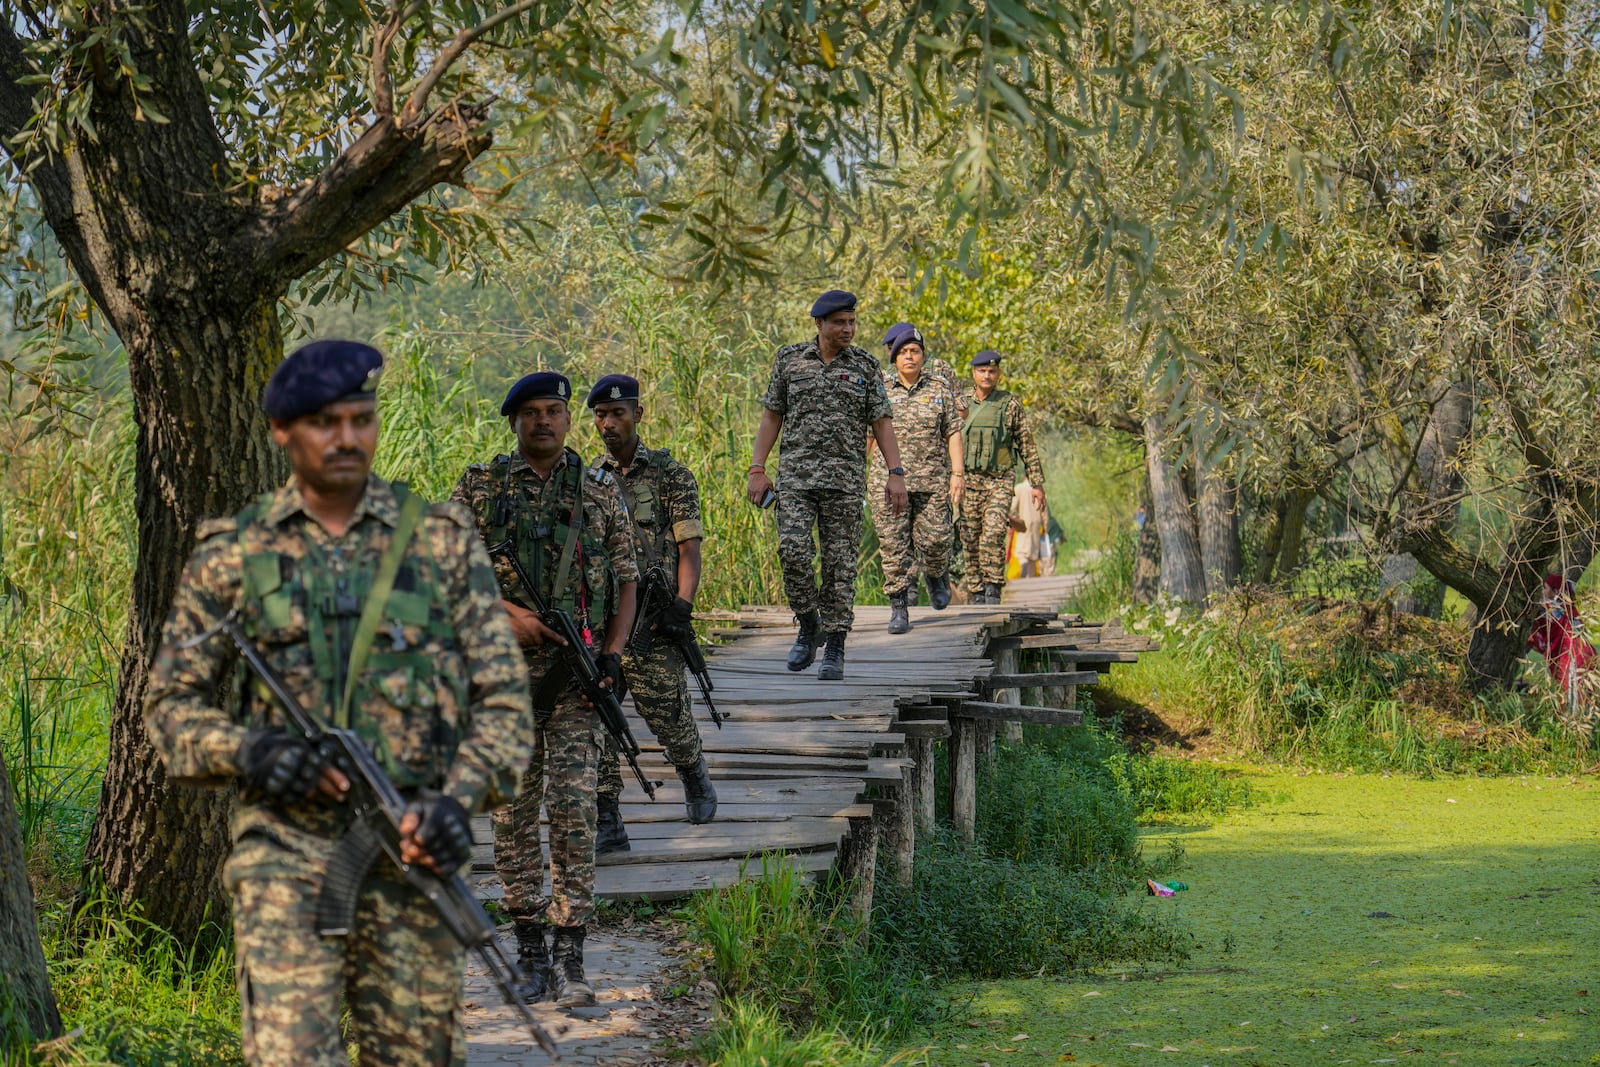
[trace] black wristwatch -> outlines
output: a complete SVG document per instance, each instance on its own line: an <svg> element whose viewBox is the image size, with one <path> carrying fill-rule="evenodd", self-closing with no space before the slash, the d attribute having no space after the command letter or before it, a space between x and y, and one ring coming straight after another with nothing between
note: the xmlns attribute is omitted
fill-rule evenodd
<svg viewBox="0 0 1600 1067"><path fill-rule="evenodd" d="M896 475L904 477L905 474L904 467L898 467L891 468L887 471L888 475Z"/></svg>

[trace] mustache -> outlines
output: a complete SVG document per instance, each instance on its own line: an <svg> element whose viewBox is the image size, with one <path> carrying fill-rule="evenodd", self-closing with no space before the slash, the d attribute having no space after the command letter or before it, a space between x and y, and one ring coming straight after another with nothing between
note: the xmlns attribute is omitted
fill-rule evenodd
<svg viewBox="0 0 1600 1067"><path fill-rule="evenodd" d="M343 459L351 459L362 461L367 460L367 454L364 450L357 448L340 448L324 454L324 461L333 461Z"/></svg>

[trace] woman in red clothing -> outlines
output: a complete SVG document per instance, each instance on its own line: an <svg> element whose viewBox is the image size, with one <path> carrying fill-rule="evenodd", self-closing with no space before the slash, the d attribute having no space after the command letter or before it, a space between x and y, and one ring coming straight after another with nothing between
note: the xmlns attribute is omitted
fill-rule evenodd
<svg viewBox="0 0 1600 1067"><path fill-rule="evenodd" d="M1541 615L1536 621L1528 640L1529 646L1545 656L1550 674L1563 691L1569 713L1576 714L1578 710L1580 687L1587 688L1588 682L1584 675L1596 657L1595 649L1586 638L1582 621L1576 610L1573 583L1559 575L1550 575L1545 578L1541 594Z"/></svg>

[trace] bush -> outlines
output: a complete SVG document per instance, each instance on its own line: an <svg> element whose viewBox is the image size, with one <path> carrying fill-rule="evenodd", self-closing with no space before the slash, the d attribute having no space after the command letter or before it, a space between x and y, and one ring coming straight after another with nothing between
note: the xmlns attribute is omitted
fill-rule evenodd
<svg viewBox="0 0 1600 1067"><path fill-rule="evenodd" d="M1145 912L1141 904L1120 893L1107 893L1100 872L1066 870L1059 863L1018 861L993 855L983 849L943 836L919 851L912 886L907 892L880 888L880 902L874 914L873 940L878 950L903 961L905 967L932 979L1028 977L1081 971L1114 961L1187 959L1189 936L1171 915Z"/></svg>
<svg viewBox="0 0 1600 1067"><path fill-rule="evenodd" d="M1090 761L1031 746L998 748L991 767L980 778L978 792L978 841L989 856L1114 877L1131 877L1139 858L1134 805L1099 759Z"/></svg>

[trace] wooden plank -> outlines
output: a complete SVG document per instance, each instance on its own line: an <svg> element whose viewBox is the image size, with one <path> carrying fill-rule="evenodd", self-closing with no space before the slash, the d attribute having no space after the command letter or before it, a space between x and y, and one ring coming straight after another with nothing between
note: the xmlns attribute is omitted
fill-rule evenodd
<svg viewBox="0 0 1600 1067"><path fill-rule="evenodd" d="M908 741L915 739L942 739L948 737L951 731L948 719L926 719L928 720L900 721L899 728Z"/></svg>
<svg viewBox="0 0 1600 1067"><path fill-rule="evenodd" d="M975 789L977 733L976 724L972 719L962 719L952 723L953 732L949 742L950 787L952 826L969 843L975 839Z"/></svg>
<svg viewBox="0 0 1600 1067"><path fill-rule="evenodd" d="M1126 650L1082 649L1083 650L1058 651L1055 657L1058 661L1083 664L1135 663L1139 658L1139 652Z"/></svg>
<svg viewBox="0 0 1600 1067"><path fill-rule="evenodd" d="M969 702L952 711L952 722L957 723L967 720L977 720L989 722L1026 722L1059 725L1081 725L1083 713L1078 711L1023 705L1016 705L987 702Z"/></svg>
<svg viewBox="0 0 1600 1067"><path fill-rule="evenodd" d="M988 647L991 654L1001 649L1053 649L1064 648L1075 649L1083 646L1086 642L1084 638L1071 631L1023 636L1004 636L991 638ZM1097 643L1090 640L1090 644Z"/></svg>
<svg viewBox="0 0 1600 1067"><path fill-rule="evenodd" d="M1099 672L1090 671L1051 672L1036 672L1009 674L992 674L979 680L980 687L991 690L1018 687L1077 685L1093 685L1099 680Z"/></svg>
<svg viewBox="0 0 1600 1067"><path fill-rule="evenodd" d="M624 864L596 869L595 889L599 895L616 900L669 900L735 883L742 878L758 878L762 872L762 860L726 859L722 860L703 860L678 864ZM785 861L786 865L802 873L814 874L832 869L837 853L832 850L791 855Z"/></svg>
<svg viewBox="0 0 1600 1067"><path fill-rule="evenodd" d="M934 740L914 737L908 741L912 764L911 769L915 832L918 837L926 839L931 837L934 830L935 814L935 747Z"/></svg>

